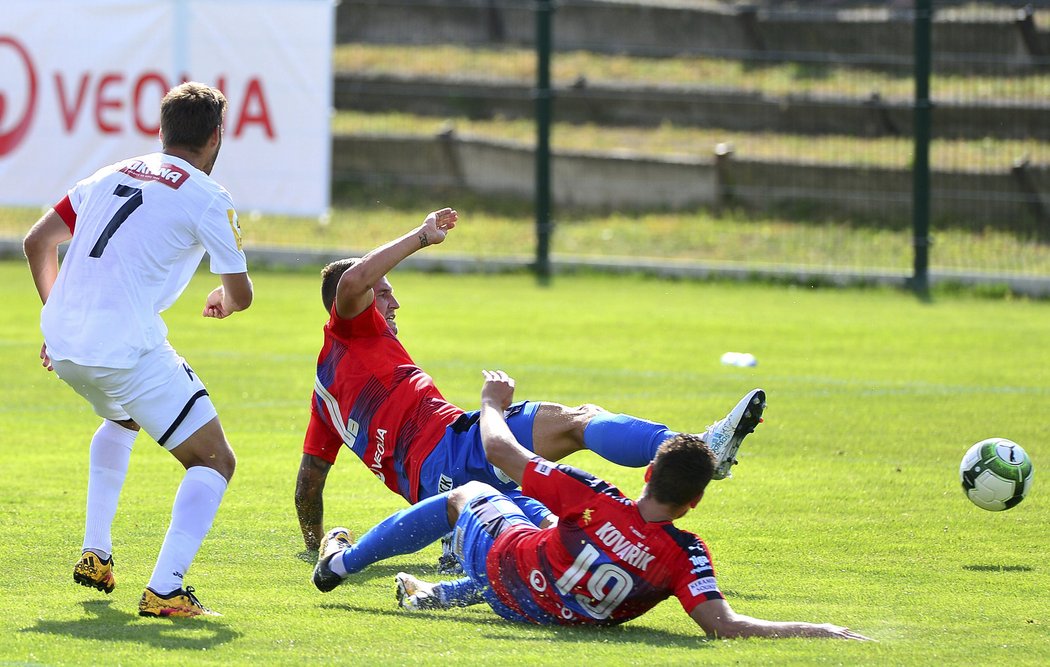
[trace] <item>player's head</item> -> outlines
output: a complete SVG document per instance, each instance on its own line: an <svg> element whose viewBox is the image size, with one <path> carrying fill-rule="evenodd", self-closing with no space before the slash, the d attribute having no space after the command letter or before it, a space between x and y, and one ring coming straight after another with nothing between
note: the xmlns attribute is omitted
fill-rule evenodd
<svg viewBox="0 0 1050 667"><path fill-rule="evenodd" d="M712 478L715 466L714 457L705 443L695 434L680 433L670 438L660 445L651 465L651 472L648 477L647 494L660 503L681 507L693 504L700 496Z"/></svg>
<svg viewBox="0 0 1050 667"><path fill-rule="evenodd" d="M334 261L322 269L322 286L321 290L322 300L327 312L331 313L335 301L339 283L343 273L359 261L357 257ZM398 331L395 321L396 311L400 305L394 296L392 286L384 275L372 285L376 308L385 319L390 330L396 335Z"/></svg>
<svg viewBox="0 0 1050 667"><path fill-rule="evenodd" d="M327 313L331 313L332 307L335 301L336 294L339 281L344 272L358 262L360 258L347 258L331 262L322 269L321 274L322 279L321 292L322 300Z"/></svg>
<svg viewBox="0 0 1050 667"><path fill-rule="evenodd" d="M169 90L161 102L161 139L164 149L177 148L202 154L206 158L202 171L210 173L221 145L222 127L227 101L222 92L215 88L196 82L185 82ZM216 135L218 129L218 140L212 149L211 142Z"/></svg>

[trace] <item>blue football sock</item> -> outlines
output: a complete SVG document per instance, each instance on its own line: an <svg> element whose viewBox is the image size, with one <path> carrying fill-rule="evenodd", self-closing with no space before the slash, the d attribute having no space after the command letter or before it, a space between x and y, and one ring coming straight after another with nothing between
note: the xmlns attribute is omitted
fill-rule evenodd
<svg viewBox="0 0 1050 667"><path fill-rule="evenodd" d="M357 572L371 564L390 557L415 552L438 540L450 530L447 513L447 492L426 499L389 517L366 532L353 546L342 553L342 563L347 573Z"/></svg>
<svg viewBox="0 0 1050 667"><path fill-rule="evenodd" d="M457 607L468 606L484 602L480 587L469 577L464 577L453 581L442 581L435 585L434 593L444 607Z"/></svg>
<svg viewBox="0 0 1050 667"><path fill-rule="evenodd" d="M660 444L677 433L663 425L626 415L602 412L591 419L584 432L584 443L586 448L612 462L629 467L644 467L651 462Z"/></svg>

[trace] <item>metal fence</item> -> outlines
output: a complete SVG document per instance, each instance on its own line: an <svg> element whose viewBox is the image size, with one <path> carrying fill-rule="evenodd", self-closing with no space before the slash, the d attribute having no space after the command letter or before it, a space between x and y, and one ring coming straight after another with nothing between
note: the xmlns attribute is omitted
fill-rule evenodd
<svg viewBox="0 0 1050 667"><path fill-rule="evenodd" d="M346 185L467 189L483 197L534 202L544 218L537 188L549 173L551 212L554 256L624 254L622 247L603 242L626 214L677 240L661 251L659 243L635 243L652 261L758 270L813 271L830 275L911 276L929 246L929 268L936 276L1050 279L1050 0L1027 3L888 2L870 6L848 0L757 4L581 0L550 3L501 0L342 0L338 11L335 98L337 111L333 175L336 189ZM536 125L545 62L549 62L552 112L549 156ZM543 11L551 10L549 52L537 38ZM922 101L922 66L929 43L928 104ZM929 179L916 177L926 152ZM929 144L922 142L924 117L929 119Z"/></svg>

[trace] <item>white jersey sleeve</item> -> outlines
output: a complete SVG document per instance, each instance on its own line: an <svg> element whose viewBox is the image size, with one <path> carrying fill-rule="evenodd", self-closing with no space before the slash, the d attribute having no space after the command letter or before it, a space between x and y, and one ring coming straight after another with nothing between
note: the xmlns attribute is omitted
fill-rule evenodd
<svg viewBox="0 0 1050 667"><path fill-rule="evenodd" d="M246 263L235 227L236 217L229 194L206 174L177 157L156 152L110 165L77 184L67 195L74 213L73 237L41 317L41 327L52 359L68 359L83 365L129 369L141 355L163 343L168 331L159 313L171 305L184 290L206 251L213 254L212 268L231 273L246 272Z"/></svg>
<svg viewBox="0 0 1050 667"><path fill-rule="evenodd" d="M229 194L223 189L221 196L217 196L202 218L198 231L203 245L210 258L209 270L215 274L241 273L246 271L245 257L242 248L241 232L237 214Z"/></svg>

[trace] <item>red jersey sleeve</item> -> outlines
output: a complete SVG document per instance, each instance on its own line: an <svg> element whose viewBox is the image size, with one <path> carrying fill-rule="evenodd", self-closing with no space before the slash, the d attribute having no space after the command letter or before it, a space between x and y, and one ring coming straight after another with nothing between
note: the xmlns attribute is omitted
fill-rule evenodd
<svg viewBox="0 0 1050 667"><path fill-rule="evenodd" d="M688 614L701 604L710 600L725 599L718 587L711 555L705 543L697 536L691 533L672 528L675 534L674 539L684 550L683 558L686 562L676 570L681 573L674 582L674 593L682 605L684 611Z"/></svg>
<svg viewBox="0 0 1050 667"><path fill-rule="evenodd" d="M73 208L68 195L54 206L54 209L68 227L71 233L74 231L77 215Z"/></svg>
<svg viewBox="0 0 1050 667"><path fill-rule="evenodd" d="M316 410L312 408L310 419L305 437L303 450L305 454L309 454L324 460L333 465L343 443L338 434L317 414Z"/></svg>

